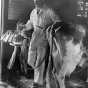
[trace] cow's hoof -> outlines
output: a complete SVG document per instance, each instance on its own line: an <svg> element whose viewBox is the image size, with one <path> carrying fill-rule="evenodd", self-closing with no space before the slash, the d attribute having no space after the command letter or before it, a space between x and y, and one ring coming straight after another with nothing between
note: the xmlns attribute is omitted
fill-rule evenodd
<svg viewBox="0 0 88 88"><path fill-rule="evenodd" d="M38 83L33 82L31 88L45 88L44 85L42 85Z"/></svg>

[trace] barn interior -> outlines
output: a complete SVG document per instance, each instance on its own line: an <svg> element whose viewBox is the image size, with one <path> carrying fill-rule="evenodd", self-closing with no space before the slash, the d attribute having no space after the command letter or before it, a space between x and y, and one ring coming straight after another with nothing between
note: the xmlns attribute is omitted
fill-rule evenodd
<svg viewBox="0 0 88 88"><path fill-rule="evenodd" d="M30 13L34 7L34 5L33 0L1 0L2 2L2 30L0 31L5 32L8 30L16 30L16 24L19 20L20 21L24 23L26 23L30 17ZM88 0L51 0L51 1L49 0L49 3L53 3L52 7L54 8L57 13L61 18L64 22L71 22L79 24L83 24L87 26L85 27L88 27ZM14 47L11 46L7 43L2 43L1 41L1 80L4 82L13 86L17 86L19 83L20 82L16 80L20 80L22 79L24 80L29 79L33 79L33 70L29 65L28 68L27 67L28 71L26 74L21 72L21 70L19 64L19 60L17 59L12 69L10 70L8 70L7 66L12 54L13 50ZM71 77L77 79L77 78L81 80L85 80L86 78L87 69L83 70L80 70L82 71L75 73L74 71ZM22 87L16 87L19 88L25 88L27 87L23 87L20 85ZM81 69L79 68L78 68L76 69Z"/></svg>

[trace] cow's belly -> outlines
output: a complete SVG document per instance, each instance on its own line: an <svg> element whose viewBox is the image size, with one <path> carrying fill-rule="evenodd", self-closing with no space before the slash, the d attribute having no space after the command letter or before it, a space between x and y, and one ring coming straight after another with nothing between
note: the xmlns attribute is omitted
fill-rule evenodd
<svg viewBox="0 0 88 88"><path fill-rule="evenodd" d="M82 56L81 43L75 44L74 45L73 40L68 41L70 42L66 42L66 46L65 44L66 49L66 53L64 57L64 68L66 72L66 73L70 74L74 71L76 67L79 63L81 59Z"/></svg>

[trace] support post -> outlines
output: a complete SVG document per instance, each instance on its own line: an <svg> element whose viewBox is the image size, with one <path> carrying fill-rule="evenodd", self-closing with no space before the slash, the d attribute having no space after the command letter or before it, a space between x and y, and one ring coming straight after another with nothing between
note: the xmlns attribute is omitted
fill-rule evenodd
<svg viewBox="0 0 88 88"><path fill-rule="evenodd" d="M0 7L0 37L1 35L5 31L5 26L6 25L5 22L7 19L6 19L6 14L7 16L9 15L7 15L8 13L7 13L8 11L5 10L8 10L7 5L8 4L8 0L0 0L0 5L1 7ZM3 82L2 82L2 59L3 59L3 42L2 41L0 41L0 88L7 88L7 84ZM7 8L7 9L6 8ZM6 11L6 12L5 12ZM8 17L7 17L8 18Z"/></svg>

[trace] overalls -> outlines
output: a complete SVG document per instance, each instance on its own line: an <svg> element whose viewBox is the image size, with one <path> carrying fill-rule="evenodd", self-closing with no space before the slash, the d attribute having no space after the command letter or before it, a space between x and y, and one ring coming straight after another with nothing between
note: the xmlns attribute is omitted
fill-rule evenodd
<svg viewBox="0 0 88 88"><path fill-rule="evenodd" d="M46 38L46 35L45 30L56 21L61 19L58 18L58 16L56 16L52 9L50 9L46 7L40 9L36 8L35 8L32 12L30 16L30 20L33 25L34 29L34 31L32 35L32 37L29 48L28 57L28 64L32 66L34 69L34 82L38 83L42 85L43 85L44 81L44 75L45 65L45 61L40 65L42 66L38 66L44 58L45 58L48 47L48 42Z"/></svg>

